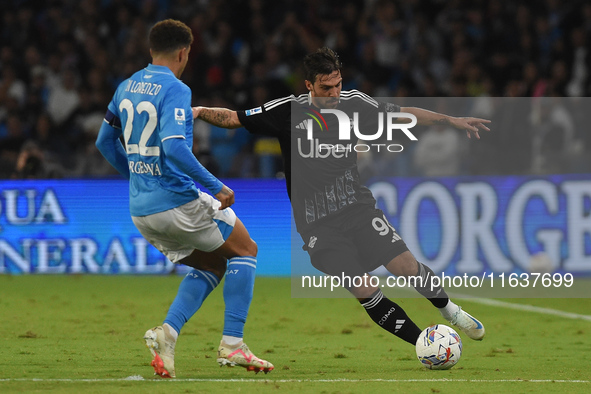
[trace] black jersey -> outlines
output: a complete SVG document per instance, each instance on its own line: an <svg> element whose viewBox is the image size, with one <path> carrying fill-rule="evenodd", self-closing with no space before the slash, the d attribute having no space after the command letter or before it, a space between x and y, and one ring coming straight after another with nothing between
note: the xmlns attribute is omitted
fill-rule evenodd
<svg viewBox="0 0 591 394"><path fill-rule="evenodd" d="M245 111L238 111L238 117L242 125L253 134L269 136L278 138L282 153L286 178L288 194L290 198L297 228L300 233L305 232L318 223L343 212L356 204L362 204L374 206L376 202L369 189L360 183L357 165L357 139L352 131L349 140L343 140L339 132L338 116L324 113L310 103L308 95L297 96L292 95L267 102L263 106ZM401 107L387 103L381 103L360 91L342 91L337 109L347 115L352 130L355 116L358 129L365 135L371 135L377 131L380 113L389 112L399 112Z"/></svg>

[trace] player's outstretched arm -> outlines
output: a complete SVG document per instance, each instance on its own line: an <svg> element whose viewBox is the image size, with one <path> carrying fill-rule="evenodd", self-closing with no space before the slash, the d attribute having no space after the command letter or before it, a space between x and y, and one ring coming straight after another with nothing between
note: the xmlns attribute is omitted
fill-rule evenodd
<svg viewBox="0 0 591 394"><path fill-rule="evenodd" d="M489 120L470 117L454 117L415 107L402 107L400 112L410 113L416 116L417 120L417 125L447 125L466 132L469 139L473 135L478 139L480 138L479 131L482 130L491 131L485 124L492 122Z"/></svg>
<svg viewBox="0 0 591 394"><path fill-rule="evenodd" d="M241 127L242 125L238 117L237 112L226 108L214 108L197 106L199 107L192 107L193 119L198 118L211 124L220 127L228 129L237 128Z"/></svg>

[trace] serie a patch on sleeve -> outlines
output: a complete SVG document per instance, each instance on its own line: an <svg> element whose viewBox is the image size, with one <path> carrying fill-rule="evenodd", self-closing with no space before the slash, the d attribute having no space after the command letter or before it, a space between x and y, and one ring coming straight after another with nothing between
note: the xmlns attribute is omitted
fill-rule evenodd
<svg viewBox="0 0 591 394"><path fill-rule="evenodd" d="M185 121L185 110L182 108L175 108L175 120L180 121Z"/></svg>
<svg viewBox="0 0 591 394"><path fill-rule="evenodd" d="M252 109L250 109L245 111L246 116L249 116L257 114L262 112L262 108L260 106Z"/></svg>

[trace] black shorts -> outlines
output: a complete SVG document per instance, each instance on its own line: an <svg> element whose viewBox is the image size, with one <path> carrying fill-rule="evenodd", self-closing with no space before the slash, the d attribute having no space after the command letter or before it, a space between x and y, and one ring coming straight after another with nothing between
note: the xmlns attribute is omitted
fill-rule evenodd
<svg viewBox="0 0 591 394"><path fill-rule="evenodd" d="M382 211L371 206L359 204L340 213L335 217L319 223L312 229L301 234L305 244L302 248L309 253L312 265L317 269L329 275L338 276L344 275L353 276L360 276L390 262L390 261L409 249L388 221Z"/></svg>

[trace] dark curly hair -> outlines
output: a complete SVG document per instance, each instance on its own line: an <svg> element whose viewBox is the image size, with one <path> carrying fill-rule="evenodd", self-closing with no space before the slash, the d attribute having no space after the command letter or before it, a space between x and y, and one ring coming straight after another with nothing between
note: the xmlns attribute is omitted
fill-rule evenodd
<svg viewBox="0 0 591 394"><path fill-rule="evenodd" d="M177 20L167 19L157 23L150 29L149 36L149 44L151 51L159 53L165 53L189 47L193 41L193 37L191 29L185 24Z"/></svg>
<svg viewBox="0 0 591 394"><path fill-rule="evenodd" d="M327 47L322 47L315 52L307 55L304 59L304 66L305 78L312 83L314 83L318 75L329 75L335 71L339 71L342 69L342 65L336 52Z"/></svg>

